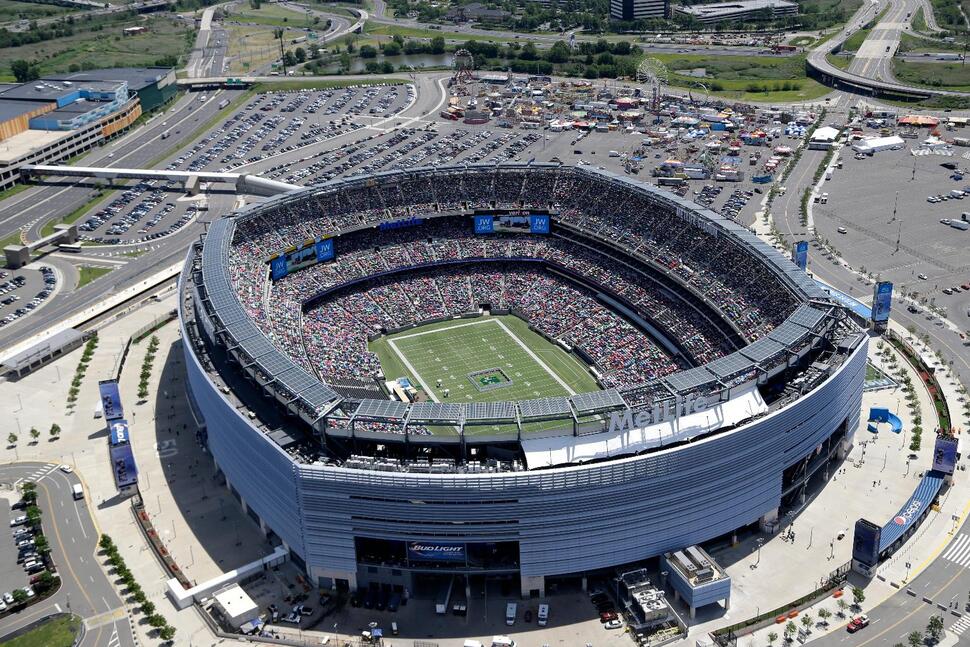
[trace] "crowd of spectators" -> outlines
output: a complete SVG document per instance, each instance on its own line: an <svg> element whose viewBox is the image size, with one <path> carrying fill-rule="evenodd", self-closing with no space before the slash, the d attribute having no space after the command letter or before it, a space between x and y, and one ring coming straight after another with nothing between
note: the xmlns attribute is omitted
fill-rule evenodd
<svg viewBox="0 0 970 647"><path fill-rule="evenodd" d="M565 167L553 170L505 169L402 175L393 182L349 182L337 191L323 190L255 216L239 218L229 260L230 276L243 304L258 326L286 353L323 378L378 376L380 363L366 349L367 337L387 329L477 310L481 305L518 311L545 334L582 349L599 365L605 385L639 384L678 369L678 360L639 327L604 305L593 292L549 270L564 267L616 297L670 338L685 354L679 365L705 363L734 350L721 324L702 308L673 294L670 276L713 303L749 343L767 334L794 310L798 300L767 268L732 238L702 227L655 203L656 199L582 171ZM560 224L551 236L501 233L475 236L468 217L437 217L460 209L551 209ZM267 257L310 238L338 234L335 260L292 273L274 284L268 280ZM414 227L380 230L374 225L404 216L427 219ZM338 291L304 314L302 305L312 296L327 290ZM442 262L503 258L503 263L441 267ZM545 266L530 266L530 258L546 261ZM409 268L414 271L366 279ZM339 287L368 279L350 288Z"/></svg>

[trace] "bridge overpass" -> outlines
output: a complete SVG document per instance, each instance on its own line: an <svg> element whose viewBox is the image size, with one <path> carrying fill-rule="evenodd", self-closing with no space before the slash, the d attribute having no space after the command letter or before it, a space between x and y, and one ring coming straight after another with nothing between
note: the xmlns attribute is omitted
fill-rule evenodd
<svg viewBox="0 0 970 647"><path fill-rule="evenodd" d="M192 193L198 191L198 184L202 182L231 185L234 191L238 193L268 197L303 188L299 186L264 178L254 175L237 173L154 170L96 167L45 165L25 165L20 172L33 176L51 176L86 177L108 179L136 179L141 180L154 179L167 180L182 183L188 192Z"/></svg>

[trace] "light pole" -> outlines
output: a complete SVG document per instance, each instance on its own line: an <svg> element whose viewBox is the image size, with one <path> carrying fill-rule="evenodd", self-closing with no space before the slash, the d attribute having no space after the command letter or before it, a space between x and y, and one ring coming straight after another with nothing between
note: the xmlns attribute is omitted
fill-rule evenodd
<svg viewBox="0 0 970 647"><path fill-rule="evenodd" d="M761 549L764 542L764 538L759 538L756 540L757 548L757 560L755 566L756 569L760 563L761 553Z"/></svg>

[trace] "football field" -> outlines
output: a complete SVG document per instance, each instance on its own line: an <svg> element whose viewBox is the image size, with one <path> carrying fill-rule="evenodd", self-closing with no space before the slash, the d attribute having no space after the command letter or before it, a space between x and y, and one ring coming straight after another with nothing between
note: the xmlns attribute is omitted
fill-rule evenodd
<svg viewBox="0 0 970 647"><path fill-rule="evenodd" d="M513 315L441 322L383 338L373 343L370 348L379 355L387 380L407 376L416 387L422 389L430 400L438 402L459 402L517 400L554 396L563 396L600 389L583 363L529 329L525 323Z"/></svg>

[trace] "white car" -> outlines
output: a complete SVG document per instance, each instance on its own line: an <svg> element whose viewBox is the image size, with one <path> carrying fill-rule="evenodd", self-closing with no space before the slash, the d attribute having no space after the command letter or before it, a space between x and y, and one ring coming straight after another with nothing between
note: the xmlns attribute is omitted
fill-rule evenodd
<svg viewBox="0 0 970 647"><path fill-rule="evenodd" d="M12 527L24 524L28 521L26 515L21 515L10 520L10 526Z"/></svg>
<svg viewBox="0 0 970 647"><path fill-rule="evenodd" d="M605 623L604 626L607 629L618 629L623 627L623 622L619 619L614 619Z"/></svg>
<svg viewBox="0 0 970 647"><path fill-rule="evenodd" d="M5 611L7 608L7 604L1 601L0 602L0 612Z"/></svg>
<svg viewBox="0 0 970 647"><path fill-rule="evenodd" d="M28 599L35 596L35 593L32 588L33 587L27 586L22 589L25 593L26 594Z"/></svg>
<svg viewBox="0 0 970 647"><path fill-rule="evenodd" d="M3 601L8 605L13 603L14 599L11 593L7 592L5 592L2 597L3 597Z"/></svg>
<svg viewBox="0 0 970 647"><path fill-rule="evenodd" d="M61 465L60 465L59 469L64 473L69 474L73 472L73 468L69 465L65 464Z"/></svg>

